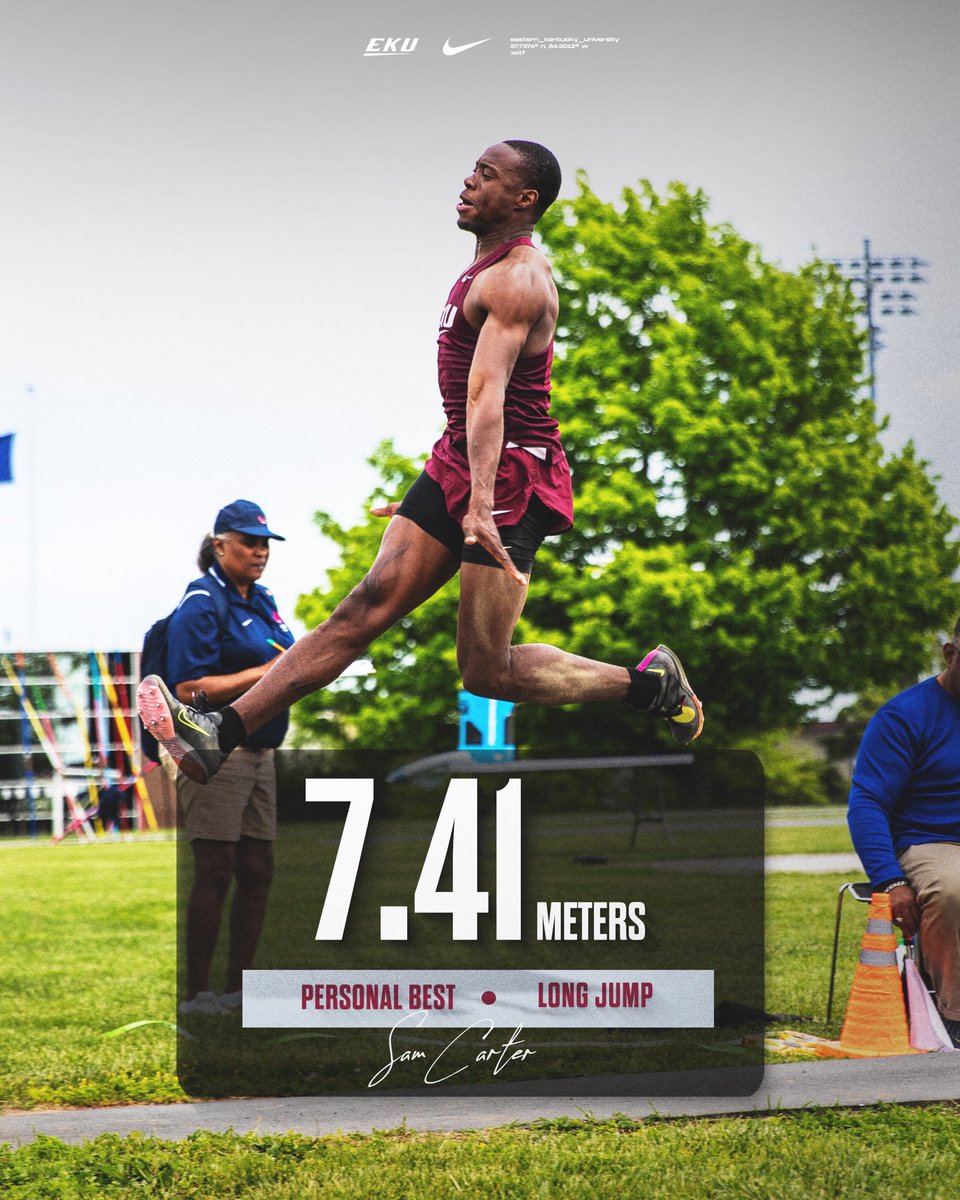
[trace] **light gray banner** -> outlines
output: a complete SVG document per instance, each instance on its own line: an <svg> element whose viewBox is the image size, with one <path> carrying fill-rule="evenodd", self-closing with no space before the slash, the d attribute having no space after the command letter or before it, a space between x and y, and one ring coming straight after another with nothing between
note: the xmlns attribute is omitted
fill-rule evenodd
<svg viewBox="0 0 960 1200"><path fill-rule="evenodd" d="M257 970L244 972L242 1017L245 1028L391 1028L401 1021L439 1027L462 1027L476 1021L493 1021L494 1027L523 1026L545 1028L712 1028L714 1023L714 972L709 970L589 971L456 970L452 971L366 971Z"/></svg>

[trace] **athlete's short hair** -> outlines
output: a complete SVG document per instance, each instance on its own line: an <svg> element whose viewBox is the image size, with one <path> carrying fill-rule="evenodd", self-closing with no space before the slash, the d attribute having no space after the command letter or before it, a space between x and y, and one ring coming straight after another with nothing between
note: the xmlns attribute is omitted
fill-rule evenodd
<svg viewBox="0 0 960 1200"><path fill-rule="evenodd" d="M560 166L554 154L542 145L531 141L508 139L503 143L515 149L521 158L524 185L535 189L538 193L538 200L534 211L537 221L556 199L559 193L562 181Z"/></svg>

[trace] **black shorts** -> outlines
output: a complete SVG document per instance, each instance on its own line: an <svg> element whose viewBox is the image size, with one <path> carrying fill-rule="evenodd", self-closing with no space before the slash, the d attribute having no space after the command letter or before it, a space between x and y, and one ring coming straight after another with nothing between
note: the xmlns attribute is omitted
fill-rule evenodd
<svg viewBox="0 0 960 1200"><path fill-rule="evenodd" d="M444 545L463 562L495 567L501 566L488 552L478 545L465 545L462 527L449 515L442 489L426 472L422 472L406 494L397 514L410 519L429 535ZM516 525L499 527L502 541L516 567L523 573L530 573L537 550L556 522L556 516L536 496L532 496L527 510Z"/></svg>

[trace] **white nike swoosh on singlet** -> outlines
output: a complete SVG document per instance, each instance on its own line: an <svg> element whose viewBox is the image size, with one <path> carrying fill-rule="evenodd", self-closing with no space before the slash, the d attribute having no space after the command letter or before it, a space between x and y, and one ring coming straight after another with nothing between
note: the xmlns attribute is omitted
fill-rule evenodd
<svg viewBox="0 0 960 1200"><path fill-rule="evenodd" d="M493 510L491 514L492 516L503 515L510 513L513 510L509 509L503 510Z"/></svg>
<svg viewBox="0 0 960 1200"><path fill-rule="evenodd" d="M479 41L458 46L451 46L448 38L445 42L443 49L444 55L449 56L455 55L490 41L493 38L487 38Z"/></svg>

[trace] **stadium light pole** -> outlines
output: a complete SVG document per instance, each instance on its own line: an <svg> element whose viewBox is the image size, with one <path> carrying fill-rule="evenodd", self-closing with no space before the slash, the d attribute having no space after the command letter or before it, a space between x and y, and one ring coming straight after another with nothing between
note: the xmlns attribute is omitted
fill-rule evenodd
<svg viewBox="0 0 960 1200"><path fill-rule="evenodd" d="M915 292L908 290L896 290L925 283L927 279L918 272L930 265L912 255L877 256L872 253L870 239L864 239L862 257L854 259L833 259L832 264L861 291L868 332L868 361L870 398L876 403L876 357L879 350L884 348L879 336L884 331L875 321L874 295L879 287L880 316L918 316L918 311L913 305L916 300Z"/></svg>

